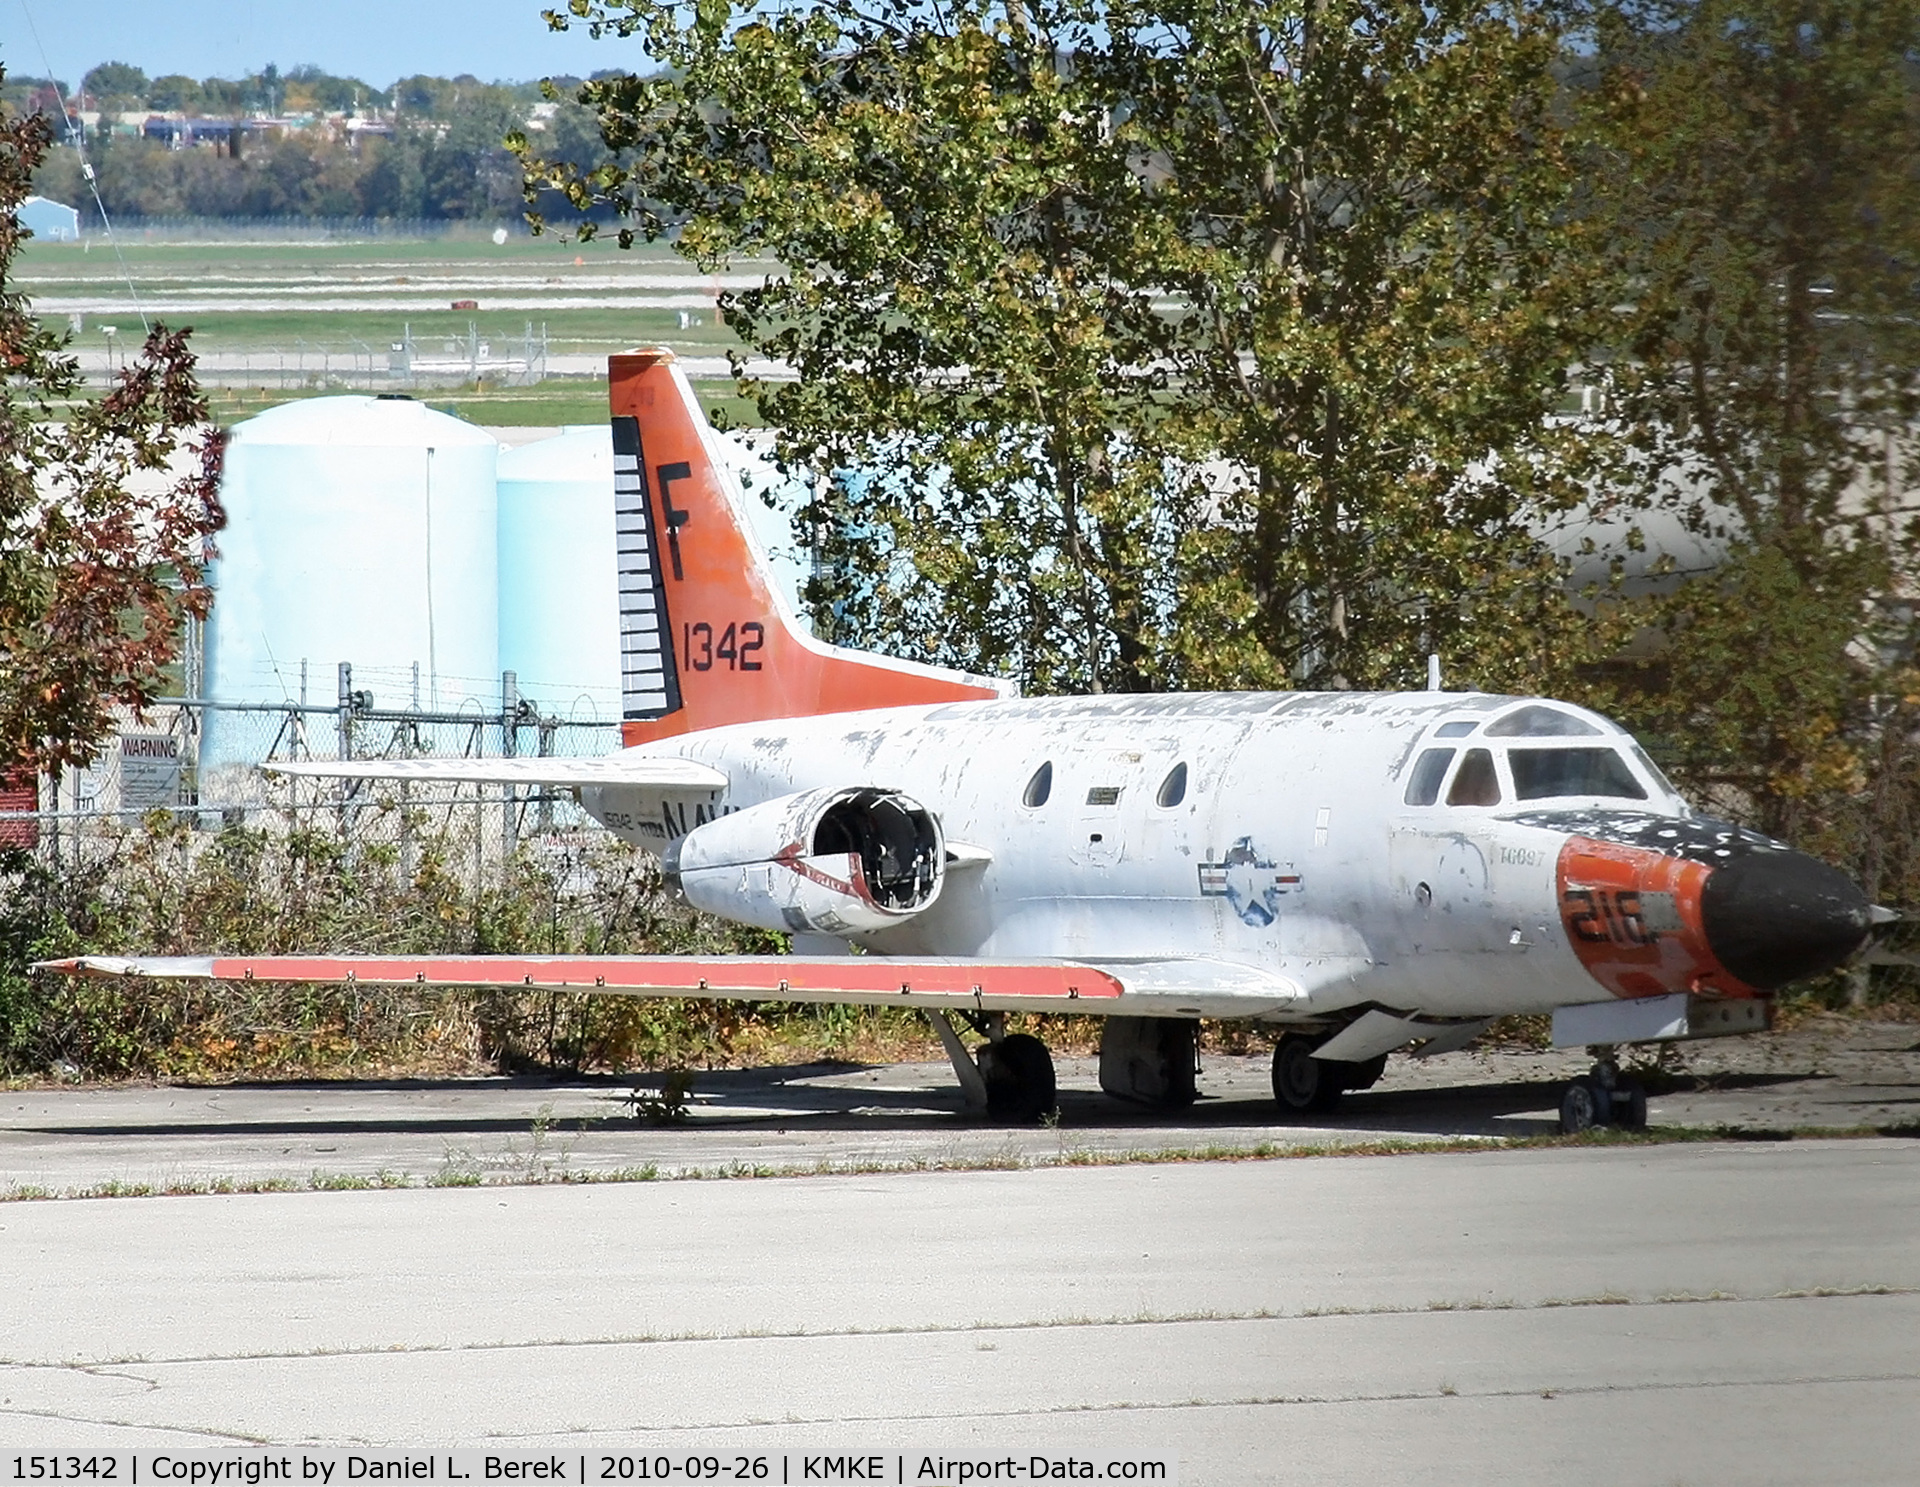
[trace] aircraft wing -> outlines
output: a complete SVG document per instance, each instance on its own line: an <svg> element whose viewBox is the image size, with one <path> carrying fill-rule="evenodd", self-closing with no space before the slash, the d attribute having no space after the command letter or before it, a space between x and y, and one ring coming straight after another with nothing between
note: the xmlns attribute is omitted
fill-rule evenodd
<svg viewBox="0 0 1920 1487"><path fill-rule="evenodd" d="M1042 959L1017 961L953 958L746 956L406 956L302 955L127 958L95 955L41 963L37 970L101 978L408 985L421 987L562 990L655 997L674 996L900 1006L974 1011L1068 1011L1098 1015L1253 1017L1303 1008L1307 990L1291 978L1225 962L1181 958L1100 962Z"/></svg>
<svg viewBox="0 0 1920 1487"><path fill-rule="evenodd" d="M594 758L538 757L270 762L261 766L270 772L299 777L534 786L632 786L673 790L721 790L729 783L726 775L708 766L677 757L620 753Z"/></svg>

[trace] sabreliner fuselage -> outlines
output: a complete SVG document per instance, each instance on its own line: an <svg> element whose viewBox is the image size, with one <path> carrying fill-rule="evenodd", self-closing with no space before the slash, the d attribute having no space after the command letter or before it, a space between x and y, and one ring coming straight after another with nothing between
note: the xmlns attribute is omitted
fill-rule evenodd
<svg viewBox="0 0 1920 1487"><path fill-rule="evenodd" d="M1760 854L1781 871L1843 878L1780 845L1695 816L1624 731L1594 713L1540 699L1421 692L1155 695L969 702L727 726L638 749L706 763L729 778L725 791L582 790L587 809L628 842L660 854L709 818L855 778L909 794L937 814L948 840L984 851L988 863L950 873L938 900L900 925L849 937L874 953L907 956L1122 958L1202 957L1271 971L1303 987L1305 999L1191 998L1195 1011L1299 1018L1367 1004L1457 1018L1543 1010L1612 995L1691 990L1740 995L1775 983L1749 963L1734 975L1702 920L1701 886L1720 867ZM1864 900L1835 904L1835 960L1856 946L1866 924ZM1487 735L1531 708L1536 732ZM1413 772L1444 754L1438 773L1417 791ZM1609 793L1554 793L1569 779ZM1606 750L1612 767L1594 773L1593 750Z"/></svg>

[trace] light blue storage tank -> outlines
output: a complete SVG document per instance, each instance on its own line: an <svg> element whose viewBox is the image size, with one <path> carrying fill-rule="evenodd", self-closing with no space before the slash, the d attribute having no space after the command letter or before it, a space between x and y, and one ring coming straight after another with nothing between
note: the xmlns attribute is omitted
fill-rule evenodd
<svg viewBox="0 0 1920 1487"><path fill-rule="evenodd" d="M583 720L619 719L621 678L611 436L608 424L564 427L558 435L501 451L498 467L498 604L501 668L516 672L520 694L536 701L544 713Z"/></svg>
<svg viewBox="0 0 1920 1487"><path fill-rule="evenodd" d="M376 706L409 706L418 666L419 706L430 710L499 712L496 441L483 430L404 397L332 396L289 403L236 426L228 448L221 492L229 518L211 574L216 599L207 631L205 693L218 701L261 702L298 700L302 662L307 663L310 701L325 704L335 699L338 662L354 666L354 689L373 692ZM211 713L201 755L203 767L249 761L260 753L257 731Z"/></svg>

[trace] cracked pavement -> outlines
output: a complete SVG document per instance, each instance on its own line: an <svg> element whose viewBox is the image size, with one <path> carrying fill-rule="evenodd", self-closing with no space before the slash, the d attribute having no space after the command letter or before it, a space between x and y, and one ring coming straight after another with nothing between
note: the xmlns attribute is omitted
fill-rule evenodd
<svg viewBox="0 0 1920 1487"><path fill-rule="evenodd" d="M0 1438L13 1447L377 1443L725 1450L1178 1451L1185 1483L1348 1482L1910 1482L1920 1397L1920 1141L1870 1138L769 1179L23 1202L0 1205Z"/></svg>

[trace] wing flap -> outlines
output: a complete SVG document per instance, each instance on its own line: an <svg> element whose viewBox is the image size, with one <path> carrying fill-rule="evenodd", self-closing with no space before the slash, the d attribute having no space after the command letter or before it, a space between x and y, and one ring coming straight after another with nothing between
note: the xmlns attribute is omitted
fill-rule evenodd
<svg viewBox="0 0 1920 1487"><path fill-rule="evenodd" d="M688 759L663 756L632 756L623 753L595 758L489 758L273 762L261 766L271 772L295 777L477 784L628 787L705 791L726 789L729 779L722 772Z"/></svg>
<svg viewBox="0 0 1920 1487"><path fill-rule="evenodd" d="M315 982L454 988L569 990L611 994L908 1006L989 1011L1059 1011L1132 1016L1260 1015L1298 1004L1303 990L1288 979L1222 962L1164 960L1101 964L1067 960L1008 961L961 958L746 956L294 956L128 957L88 956L40 964L39 971L100 978Z"/></svg>

